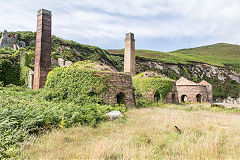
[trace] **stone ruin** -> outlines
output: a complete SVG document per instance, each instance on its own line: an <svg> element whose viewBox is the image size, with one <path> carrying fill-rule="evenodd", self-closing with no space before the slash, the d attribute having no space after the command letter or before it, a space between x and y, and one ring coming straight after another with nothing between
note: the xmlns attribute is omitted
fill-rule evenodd
<svg viewBox="0 0 240 160"><path fill-rule="evenodd" d="M196 102L200 103L205 102L212 102L212 85L206 81L204 80L202 81L198 84L188 80L186 78L182 77L177 81L176 82L176 86L178 94L179 102L183 102L181 103L187 102L191 102L195 103Z"/></svg>
<svg viewBox="0 0 240 160"><path fill-rule="evenodd" d="M136 106L134 90L132 83L132 76L136 75L135 47L135 41L133 33L127 33L125 41L124 60L124 73L119 73L114 70L110 70L110 72L105 72L99 71L98 74L101 75L108 75L105 77L112 77L105 82L108 83L109 87L106 93L103 97L104 102L107 104L121 104L123 103L128 106ZM39 11L38 10L37 23L36 48L35 53L35 60L34 75L30 70L29 79L29 87L34 89L38 89L44 87L47 75L50 70L51 64L51 12L43 9ZM167 97L164 101L168 103L189 102L207 102L212 101L212 85L205 81L203 81L197 84L188 80L184 78L180 78L177 82L173 81L173 87L172 91L168 93ZM73 62L69 61L59 58L54 64L61 67L66 67L71 66ZM154 101L154 96L150 89L148 96ZM108 66L104 68L108 71ZM149 76L148 74L143 76ZM33 83L31 82L33 79Z"/></svg>
<svg viewBox="0 0 240 160"><path fill-rule="evenodd" d="M163 101L165 103L176 103L180 102L178 100L178 94L176 86L176 81L172 80L172 84L173 84L172 90L168 93L166 97ZM148 92L144 94L145 98L149 101L153 103L156 102L158 102L160 97L156 96L152 88L150 88ZM151 78L155 77L162 78L168 78L163 75L153 71L147 71L143 74L142 78Z"/></svg>
<svg viewBox="0 0 240 160"><path fill-rule="evenodd" d="M38 89L44 87L47 75L49 73L51 65L51 12L43 9L39 11L38 10L37 21L36 47L35 50L35 57L34 76L32 71L29 72L29 88ZM117 72L111 69L110 72L102 72L110 68L103 66L99 65L96 67L101 68L101 71L98 71L98 74L102 75L106 75L111 78L105 80L109 87L106 93L103 97L103 101L107 104L124 104L128 106L135 106L136 104L135 100L134 89L132 85L132 79L130 74L126 74ZM73 64L71 61L66 61L60 57L57 62L55 62L57 66L63 67L67 67ZM132 54L133 49L130 50L132 51L127 53ZM133 37L133 34L130 35ZM132 47L133 45L129 46ZM33 84L32 82L33 79Z"/></svg>
<svg viewBox="0 0 240 160"><path fill-rule="evenodd" d="M14 49L17 50L21 47L26 48L25 42L17 40L15 37L15 34L9 34L5 29L0 40L0 48L9 47Z"/></svg>

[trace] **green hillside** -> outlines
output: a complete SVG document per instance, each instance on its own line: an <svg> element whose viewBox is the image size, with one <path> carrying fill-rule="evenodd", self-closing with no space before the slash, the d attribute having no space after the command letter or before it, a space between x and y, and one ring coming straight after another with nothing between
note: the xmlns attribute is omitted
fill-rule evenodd
<svg viewBox="0 0 240 160"><path fill-rule="evenodd" d="M168 63L183 64L189 64L193 62L197 62L204 63L217 66L226 67L231 67L229 68L240 70L240 45L236 45L220 43L218 44L217 44L205 46L194 48L178 50L170 52L165 52L146 50L136 50L136 56L139 57L148 59L152 60L156 60L162 62ZM123 54L123 49L119 50L108 50L113 54Z"/></svg>

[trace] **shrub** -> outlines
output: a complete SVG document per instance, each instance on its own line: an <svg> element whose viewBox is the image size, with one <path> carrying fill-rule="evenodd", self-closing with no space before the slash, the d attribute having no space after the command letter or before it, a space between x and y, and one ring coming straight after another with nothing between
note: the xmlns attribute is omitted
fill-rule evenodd
<svg viewBox="0 0 240 160"><path fill-rule="evenodd" d="M20 146L21 142L27 140L31 135L35 135L40 133L45 130L50 129L54 127L70 127L74 125L87 125L95 127L102 121L106 119L105 113L110 112L108 111L118 110L122 112L126 111L126 107L122 105L113 107L114 106L103 105L92 103L87 104L83 105L77 105L76 103L72 103L63 101L60 102L48 101L41 96L49 90L41 89L37 91L28 89L21 87L12 85L8 85L7 88L3 87L0 88L0 97L1 101L0 110L0 159L4 158L8 158L12 157L17 154L17 151Z"/></svg>

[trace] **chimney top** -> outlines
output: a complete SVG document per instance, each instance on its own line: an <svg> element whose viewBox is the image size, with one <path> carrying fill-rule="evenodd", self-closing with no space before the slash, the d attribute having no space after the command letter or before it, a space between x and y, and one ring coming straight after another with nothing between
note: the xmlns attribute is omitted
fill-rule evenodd
<svg viewBox="0 0 240 160"><path fill-rule="evenodd" d="M126 39L134 39L134 34L130 32L126 34Z"/></svg>
<svg viewBox="0 0 240 160"><path fill-rule="evenodd" d="M49 11L45 9L42 9L38 11L38 15L43 15L43 14L47 15L51 15L51 11Z"/></svg>

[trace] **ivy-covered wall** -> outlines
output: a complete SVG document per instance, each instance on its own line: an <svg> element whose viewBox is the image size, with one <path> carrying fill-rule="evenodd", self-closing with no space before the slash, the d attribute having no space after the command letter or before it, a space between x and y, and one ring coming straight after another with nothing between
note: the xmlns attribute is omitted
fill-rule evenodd
<svg viewBox="0 0 240 160"><path fill-rule="evenodd" d="M30 69L29 67L30 63L29 61L32 61L28 58L29 53L24 50L26 49L21 48L18 50L16 50L16 51L10 48L0 48L0 81L2 81L4 85L12 84L16 85L27 86L28 82L28 73ZM21 52L21 57L20 55Z"/></svg>
<svg viewBox="0 0 240 160"><path fill-rule="evenodd" d="M58 67L53 70L48 74L46 83L45 88L53 90L46 95L46 99L50 99L59 101L64 100L74 102L80 104L85 103L89 103L93 102L102 103L102 100L99 95L103 94L106 90L107 89L107 85L105 82L105 77L103 76L98 76L94 74L95 72L94 70L90 69L83 68L79 66L78 68L75 64L74 66L67 68Z"/></svg>
<svg viewBox="0 0 240 160"><path fill-rule="evenodd" d="M134 77L133 78L133 85L136 90L135 91L137 104L142 103L148 102L147 103L155 101L150 97L153 97L155 96L156 98L162 101L166 98L167 94L172 91L173 85L173 84L172 80L167 78L153 77L143 78L143 73L140 73L140 74ZM152 93L153 95L153 96L149 97Z"/></svg>

